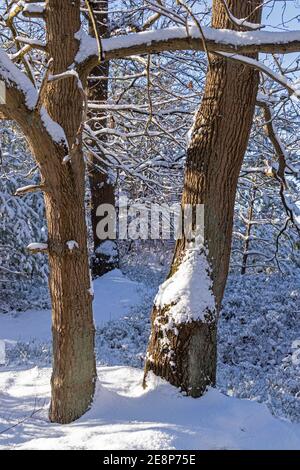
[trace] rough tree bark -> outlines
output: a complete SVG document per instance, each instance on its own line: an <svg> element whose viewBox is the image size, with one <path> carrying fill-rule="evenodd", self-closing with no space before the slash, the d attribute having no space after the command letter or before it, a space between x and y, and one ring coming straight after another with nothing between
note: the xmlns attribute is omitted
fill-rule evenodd
<svg viewBox="0 0 300 470"><path fill-rule="evenodd" d="M99 154L99 148L95 146L95 151L96 155L90 154L89 161L88 173L91 196L90 205L92 230L93 234L94 251L92 259L92 271L93 277L101 276L118 266L118 254L116 242L112 240L109 245L110 250L105 250L103 243L105 240L100 239L97 235L97 225L101 218L97 214L97 208L102 204L108 204L115 207L115 187L108 174L108 169L105 165L105 156ZM89 100L104 103L107 101L108 91L109 61L104 61L92 70L88 84L88 96ZM108 36L108 0L102 0L100 4L96 1L91 1L90 4L95 14L95 20L99 37L104 38ZM96 118L101 120L99 125L96 120L90 120L90 128L95 131L98 129L107 125L106 112L97 112ZM89 23L89 35L95 36L94 26L90 18ZM97 158L97 153L101 158L102 162ZM95 113L90 112L90 119ZM102 139L107 138L102 133ZM98 9L102 13L97 13ZM96 77L103 77L98 79Z"/></svg>
<svg viewBox="0 0 300 470"><path fill-rule="evenodd" d="M210 55L210 62L203 99L196 116L190 143L188 147L182 202L182 206L204 204L205 210L204 238L206 249L201 252L203 257L206 251L211 270L212 288L215 300L215 308L206 311L202 320L198 319L176 325L166 331L166 325L170 324L169 312L172 305L161 307L154 305L152 315L152 327L145 368L145 385L149 370L166 379L172 384L179 387L189 395L196 397L201 396L209 385L215 385L217 348L216 341L217 321L227 277L230 256L234 206L237 182L242 162L247 145L254 112L259 78L257 72L244 65L238 65L214 55ZM240 1L230 0L226 2L235 17L242 18L250 16L249 21L259 23L262 9L254 9L260 4L259 0ZM217 28L237 29L228 18L222 0L213 0L213 8L212 27ZM188 249L188 240L184 237L177 241L169 279L177 272Z"/></svg>
<svg viewBox="0 0 300 470"><path fill-rule="evenodd" d="M6 103L1 110L7 118L17 121L28 141L41 173L42 187L44 193L48 231L49 283L52 306L53 361L51 404L49 415L51 422L68 423L81 416L88 408L93 398L96 375L94 348L94 331L90 285L84 203L84 182L85 170L82 152L80 127L83 113L83 99L76 76L68 76L60 80L50 81L44 86L35 106L29 104L36 95L36 91L28 78L9 61L8 57L0 56L0 75L6 80L7 92ZM46 0L47 53L53 60L50 70L52 75L63 73L72 65L79 45L74 35L80 28L80 0L65 1L55 0Z"/></svg>
<svg viewBox="0 0 300 470"><path fill-rule="evenodd" d="M84 202L84 177L85 171L82 150L80 128L82 117L83 101L76 78L68 78L48 84L45 100L45 106L51 118L60 124L64 130L71 150L71 159L66 165L62 164L60 155L53 155L49 161L49 169L45 165L41 170L49 190L45 195L45 200L49 242L50 287L52 303L53 359L52 388L50 419L62 423L74 420L85 412L93 398L96 374L94 350L94 331L88 260ZM73 62L78 48L78 43L74 36L80 28L80 1L64 2L57 0L47 0L46 5L46 27L49 56L54 58L52 74L64 73ZM77 244L73 250L65 249L68 240L74 240Z"/></svg>

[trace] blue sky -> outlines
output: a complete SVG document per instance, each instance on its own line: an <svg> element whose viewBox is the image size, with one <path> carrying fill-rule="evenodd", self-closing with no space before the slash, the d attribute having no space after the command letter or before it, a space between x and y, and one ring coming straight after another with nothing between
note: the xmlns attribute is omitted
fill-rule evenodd
<svg viewBox="0 0 300 470"><path fill-rule="evenodd" d="M274 0L264 7L263 19L262 23L266 25L268 29L279 31L300 29L300 0L290 0L284 1L278 0ZM299 53L294 53L285 55L284 60L284 65L287 66L295 63L295 62L299 57ZM295 18L299 15L299 19Z"/></svg>
<svg viewBox="0 0 300 470"><path fill-rule="evenodd" d="M286 21L298 15L300 16L300 0L265 0L266 5L264 6L263 15L263 23L269 26L276 26L282 22L282 15L284 12L284 20ZM296 29L300 28L300 24L295 20L292 22L287 24L286 28L292 29ZM201 2L197 2L194 6L195 10L201 11ZM208 0L208 4L212 5L212 0ZM284 25L282 28L284 29Z"/></svg>
<svg viewBox="0 0 300 470"><path fill-rule="evenodd" d="M288 0L284 1L278 0L273 0L264 7L263 23L271 27L279 27L284 30L285 29L300 29L300 24L296 17L298 15L300 18L300 0ZM284 20L285 24L281 24Z"/></svg>

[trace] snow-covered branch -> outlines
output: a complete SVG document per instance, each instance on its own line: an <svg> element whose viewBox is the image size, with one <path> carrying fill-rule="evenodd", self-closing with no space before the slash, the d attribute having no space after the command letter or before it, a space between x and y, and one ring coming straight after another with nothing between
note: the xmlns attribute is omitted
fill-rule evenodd
<svg viewBox="0 0 300 470"><path fill-rule="evenodd" d="M45 4L44 2L42 3L29 3L25 4L23 8L22 13L24 17L35 18L42 18L42 20L45 16Z"/></svg>
<svg viewBox="0 0 300 470"><path fill-rule="evenodd" d="M6 89L6 100L5 104L0 105L0 111L3 117L17 121L23 128L30 125L29 118L35 110L35 117L36 121L35 125L41 126L54 142L58 144L62 143L67 147L67 140L64 131L60 125L51 119L44 106L37 110L36 107L38 100L38 94L37 90L25 73L20 70L10 59L6 53L0 47L0 79L4 82Z"/></svg>
<svg viewBox="0 0 300 470"><path fill-rule="evenodd" d="M238 54L234 54L216 51L216 54L241 63L246 64L260 71L279 84L288 90L291 95L295 95L298 98L300 98L300 93L299 84L294 85L292 82L283 75L274 71L261 62L251 58Z"/></svg>
<svg viewBox="0 0 300 470"><path fill-rule="evenodd" d="M9 117L9 118L16 119L15 115L21 113L27 113L34 109L37 99L37 92L34 86L28 77L17 67L13 63L2 49L0 49L0 79L5 83L6 91L6 103L1 106L1 111Z"/></svg>
<svg viewBox="0 0 300 470"><path fill-rule="evenodd" d="M257 24L249 22L247 18L238 18L233 15L228 6L227 1L228 0L222 0L222 2L226 11L226 13L231 22L236 26L245 28L251 30L258 30L264 28L265 26L261 24Z"/></svg>
<svg viewBox="0 0 300 470"><path fill-rule="evenodd" d="M102 40L103 53L107 60L113 59L117 59L140 54L145 54L179 50L194 50L203 51L204 47L199 30L196 25L190 25L187 32L187 27L174 27L157 30L146 31L113 37ZM232 52L240 54L257 52L270 53L279 53L283 54L300 51L300 31L271 32L259 31L246 31L220 30L203 26L202 31L205 38L205 44L208 51ZM97 63L98 59L97 43L95 39L88 35L82 30L77 33L76 37L80 42L80 47L77 55L75 59L77 64L81 64L90 71Z"/></svg>

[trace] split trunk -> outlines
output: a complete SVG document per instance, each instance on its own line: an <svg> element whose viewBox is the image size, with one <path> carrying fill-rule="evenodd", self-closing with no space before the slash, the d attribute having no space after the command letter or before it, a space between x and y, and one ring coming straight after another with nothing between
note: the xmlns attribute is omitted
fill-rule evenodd
<svg viewBox="0 0 300 470"><path fill-rule="evenodd" d="M179 387L189 395L196 397L201 396L209 385L215 385L216 377L217 347L217 321L228 273L230 255L235 197L238 178L249 137L254 112L259 79L258 72L248 67L211 54L202 103L196 115L190 142L188 148L182 202L182 206L204 204L204 238L205 250L201 251L201 256L207 256L215 301L215 309L203 313L205 317L176 325L166 331L166 325L170 324L169 314L172 304L162 308L154 306L152 314L152 327L145 369L145 385L149 370L166 379L172 384ZM246 18L255 23L259 23L262 9L256 8L261 3L257 0L242 1L228 0L227 4L233 15L238 18ZM213 0L213 8L212 27L217 28L237 29L229 19L221 0ZM184 237L177 242L169 278L177 272L189 248L189 241ZM199 284L199 290L204 288Z"/></svg>

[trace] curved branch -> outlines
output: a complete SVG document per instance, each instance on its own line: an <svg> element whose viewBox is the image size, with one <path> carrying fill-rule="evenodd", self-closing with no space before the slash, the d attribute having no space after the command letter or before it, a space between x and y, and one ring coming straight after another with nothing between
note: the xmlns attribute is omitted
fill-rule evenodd
<svg viewBox="0 0 300 470"><path fill-rule="evenodd" d="M146 31L102 39L103 52L106 60L119 59L133 55L146 54L153 54L167 51L186 50L204 51L204 47L199 30L194 24L189 29L189 37L185 27L176 27L157 30ZM300 51L300 31L280 32L246 31L220 30L209 27L202 27L202 31L205 38L205 44L208 51L212 52L216 51L239 54L245 54L258 52L271 54L276 53L283 54ZM98 52L96 40L83 31L79 31L76 38L80 41L80 47L75 60L82 73L87 73L98 63Z"/></svg>

